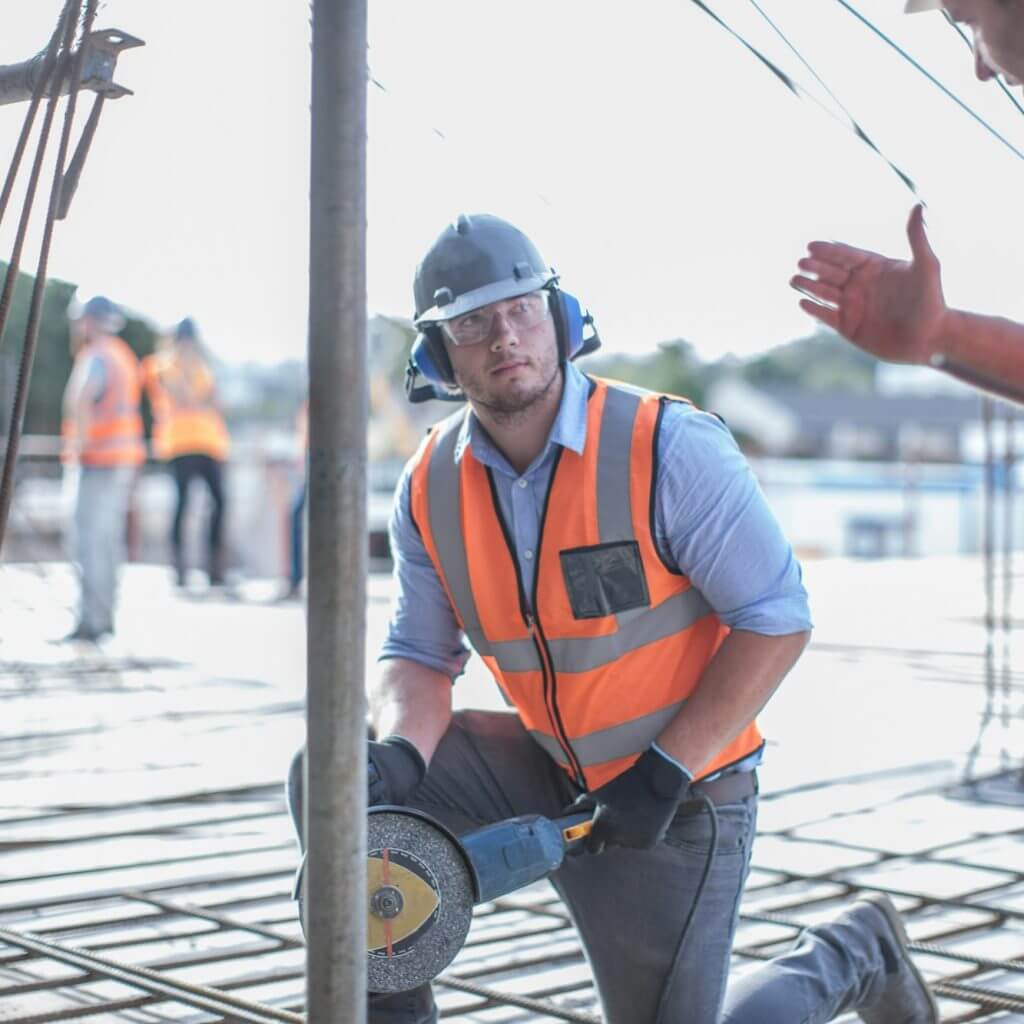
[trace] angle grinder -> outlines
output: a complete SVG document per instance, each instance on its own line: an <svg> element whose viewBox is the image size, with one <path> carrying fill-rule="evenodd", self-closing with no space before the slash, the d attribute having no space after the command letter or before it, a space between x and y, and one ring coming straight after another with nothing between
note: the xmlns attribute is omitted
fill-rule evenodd
<svg viewBox="0 0 1024 1024"><path fill-rule="evenodd" d="M534 814L505 820L456 838L446 827L424 813L409 808L384 805L369 808L367 859L367 981L370 992L385 993L408 991L436 977L450 964L464 944L470 927L473 906L513 892L556 871L567 852L592 830L591 814L578 814L555 820Z"/></svg>

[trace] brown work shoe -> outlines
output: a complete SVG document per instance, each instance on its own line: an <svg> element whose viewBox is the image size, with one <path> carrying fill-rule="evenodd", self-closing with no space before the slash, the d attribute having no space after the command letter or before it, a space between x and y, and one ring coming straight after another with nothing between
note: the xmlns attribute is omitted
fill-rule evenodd
<svg viewBox="0 0 1024 1024"><path fill-rule="evenodd" d="M859 898L854 905L866 905L873 910L872 920L878 920L875 931L892 956L885 959L893 964L887 973L885 986L880 996L870 1006L857 1009L864 1024L938 1024L939 1016L937 1004L925 980L914 963L907 948L908 939L900 914L887 895L872 893Z"/></svg>

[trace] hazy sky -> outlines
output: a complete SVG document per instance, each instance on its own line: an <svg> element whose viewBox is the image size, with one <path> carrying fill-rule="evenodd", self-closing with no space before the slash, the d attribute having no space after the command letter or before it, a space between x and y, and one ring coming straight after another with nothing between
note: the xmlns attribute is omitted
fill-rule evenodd
<svg viewBox="0 0 1024 1024"><path fill-rule="evenodd" d="M810 332L787 281L809 238L832 237L899 255L906 253L904 222L914 199L883 162L818 107L798 101L760 64L687 0L641 0L629 6L569 0L523 0L512 6L480 0L372 0L369 65L384 90L371 85L369 97L369 309L408 316L413 268L429 242L460 210L494 212L519 223L597 317L606 348L641 353L670 338L685 337L707 358L755 351ZM309 7L304 0L246 3L236 0L108 0L96 24L138 34L148 45L122 55L116 78L136 94L107 105L69 220L57 226L50 273L79 283L86 294L101 291L166 325L192 314L219 358L265 362L304 357L306 336L309 53ZM1024 238L1023 163L945 99L835 2L762 0L762 5L884 151L919 183L951 303L1024 318L1017 239ZM902 0L861 0L855 4L1024 150L1024 120L995 86L974 83L968 50L937 14L902 16ZM59 10L59 0L8 0L3 5L0 64L24 59L44 44ZM747 2L714 0L713 7L827 104L830 98ZM9 159L25 109L0 107L0 165ZM15 217L10 213L0 229L0 260L8 257Z"/></svg>

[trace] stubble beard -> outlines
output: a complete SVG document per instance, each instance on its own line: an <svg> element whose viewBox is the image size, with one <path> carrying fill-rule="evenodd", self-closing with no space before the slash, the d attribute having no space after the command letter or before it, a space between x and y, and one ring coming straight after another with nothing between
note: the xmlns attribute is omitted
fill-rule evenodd
<svg viewBox="0 0 1024 1024"><path fill-rule="evenodd" d="M529 390L503 395L490 393L485 386L477 386L478 382L473 379L457 381L473 406L486 410L496 423L504 427L514 426L526 418L529 411L543 400L551 391L559 377L560 364L555 358L543 383ZM539 370L543 371L548 368L542 365Z"/></svg>

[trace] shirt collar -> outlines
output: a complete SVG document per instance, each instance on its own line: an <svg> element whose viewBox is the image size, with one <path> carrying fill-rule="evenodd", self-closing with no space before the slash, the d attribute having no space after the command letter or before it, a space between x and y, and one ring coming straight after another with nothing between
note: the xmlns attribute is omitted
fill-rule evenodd
<svg viewBox="0 0 1024 1024"><path fill-rule="evenodd" d="M558 413L552 426L544 452L548 451L553 443L581 454L586 444L587 422L587 406L590 390L589 380L572 364L567 362L564 366L564 385ZM472 447L476 458L485 465L495 465L498 460L504 463L504 458L470 409L463 421L454 453L456 464L460 461L466 448Z"/></svg>

